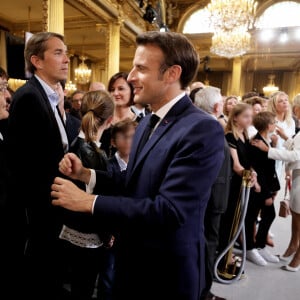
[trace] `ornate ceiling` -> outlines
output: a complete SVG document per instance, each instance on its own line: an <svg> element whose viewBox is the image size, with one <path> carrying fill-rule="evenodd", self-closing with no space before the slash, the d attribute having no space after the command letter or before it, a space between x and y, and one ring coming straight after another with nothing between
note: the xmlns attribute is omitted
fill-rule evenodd
<svg viewBox="0 0 300 300"><path fill-rule="evenodd" d="M64 0L64 33L70 53L77 55L84 53L92 62L104 63L105 55L106 29L108 24L119 19L123 21L121 36L121 56L120 69L125 70L130 69L135 48L134 40L137 33L157 28L143 20L144 11L139 8L139 1L131 0ZM245 70L270 70L274 68L281 70L300 70L300 43L291 42L283 46L275 44L266 46L259 44L254 36L251 50L243 58L243 65ZM14 1L0 1L0 27L17 36L23 36L25 31L37 32L43 30L43 0L14 0ZM185 20L196 10L204 7L210 1L202 0L195 1L189 0L166 0L166 7L167 13L166 18L168 27L173 31L182 30ZM210 56L210 68L219 71L230 71L233 65L230 60L214 56L209 51L211 40L211 34L191 35L189 37L194 44L201 57ZM259 0L258 15L271 4L279 1ZM154 7L157 0L151 1Z"/></svg>

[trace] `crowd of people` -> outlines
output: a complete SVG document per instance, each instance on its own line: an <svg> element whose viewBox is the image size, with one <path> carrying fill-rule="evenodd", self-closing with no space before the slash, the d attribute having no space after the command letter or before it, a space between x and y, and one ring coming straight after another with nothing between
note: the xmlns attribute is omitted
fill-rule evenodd
<svg viewBox="0 0 300 300"><path fill-rule="evenodd" d="M137 47L131 71L115 73L110 79L107 86L100 82L92 83L87 91L76 90L72 95L66 97L65 84L67 78L69 60L63 36L56 33L45 32L34 34L26 44L25 59L28 70L33 75L26 84L14 92L8 89L8 74L0 68L0 159L1 227L3 239L2 257L13 262L2 270L6 278L2 298L13 299L19 294L31 299L53 299L101 300L120 299L160 299L197 300L224 299L211 293L216 256L225 249L230 241L231 229L240 200L240 190L245 170L251 173L251 188L245 221L245 240L237 239L237 248L246 243L246 259L260 266L286 261L283 270L296 272L300 267L300 218L299 179L300 143L299 139L300 101L299 95L290 102L287 93L280 91L266 97L252 91L244 95L222 96L221 89L193 81L199 65L199 58L191 43L182 35L174 33L147 32L139 35L136 40ZM274 255L267 249L274 246L270 229L276 216L274 202L280 189L283 176L291 188L290 208L292 215L292 227L291 240L284 254ZM16 276L20 282L20 290L14 290ZM232 254L232 265L236 259Z"/></svg>

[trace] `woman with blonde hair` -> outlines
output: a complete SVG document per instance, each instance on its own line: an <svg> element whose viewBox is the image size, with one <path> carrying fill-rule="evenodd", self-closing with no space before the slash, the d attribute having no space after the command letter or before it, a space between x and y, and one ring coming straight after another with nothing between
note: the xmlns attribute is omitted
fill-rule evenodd
<svg viewBox="0 0 300 300"><path fill-rule="evenodd" d="M113 273L107 273L109 269L113 270L109 261L110 259L107 247L112 246L112 239L111 235L104 232L100 232L92 216L81 213L73 213L69 211L65 211L64 216L64 224L60 234L60 238L65 241L67 258L70 263L70 271L71 291L72 299L83 300L92 299L97 277L99 272L106 272L107 280L112 280ZM71 145L70 152L74 152L81 160L83 165L88 168L103 171L108 171L108 159L105 153L100 147L101 145L99 141L104 131L110 127L113 117L115 105L111 95L104 90L86 92L82 99L81 112L82 116L81 125L81 129L77 138ZM76 182L78 186L87 192L94 193L86 185Z"/></svg>
<svg viewBox="0 0 300 300"><path fill-rule="evenodd" d="M276 125L284 131L288 137L294 136L295 132L295 122L292 116L292 111L288 96L284 91L279 91L272 94L268 102L268 110L276 114ZM283 161L276 161L276 169L278 177L281 178L284 164ZM284 140L279 136L276 147L278 149L283 149Z"/></svg>

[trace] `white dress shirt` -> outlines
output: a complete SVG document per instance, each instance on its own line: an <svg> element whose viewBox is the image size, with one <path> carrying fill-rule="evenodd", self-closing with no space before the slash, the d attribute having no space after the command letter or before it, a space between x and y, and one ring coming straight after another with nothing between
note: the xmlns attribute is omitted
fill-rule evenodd
<svg viewBox="0 0 300 300"><path fill-rule="evenodd" d="M116 159L119 165L121 171L125 171L127 168L127 164L120 156L118 150L115 154Z"/></svg>
<svg viewBox="0 0 300 300"><path fill-rule="evenodd" d="M42 86L46 94L54 113L59 129L61 137L62 143L65 153L67 152L69 147L68 142L68 140L64 124L63 123L61 116L59 114L57 106L59 102L59 96L56 92L56 91L51 88L48 84L39 77L36 75L34 75L38 80Z"/></svg>

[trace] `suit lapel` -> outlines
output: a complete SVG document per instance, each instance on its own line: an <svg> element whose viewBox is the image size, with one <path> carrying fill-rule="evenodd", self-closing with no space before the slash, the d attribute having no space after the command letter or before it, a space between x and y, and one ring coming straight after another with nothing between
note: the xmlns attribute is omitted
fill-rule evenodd
<svg viewBox="0 0 300 300"><path fill-rule="evenodd" d="M167 114L153 133L151 137L142 150L136 158L136 153L139 143L144 131L150 117L148 114L144 119L145 119L141 126L140 130L136 132L135 140L131 150L131 154L127 168L126 184L127 184L139 165L143 162L144 159L150 151L157 143L161 138L173 125L176 122L177 116L181 114L191 104L191 100L186 96L185 96L175 104Z"/></svg>
<svg viewBox="0 0 300 300"><path fill-rule="evenodd" d="M35 76L34 76L30 79L29 84L31 84L36 88L38 89L42 97L41 101L42 100L47 109L49 114L48 114L52 124L56 127L58 135L57 135L60 141L61 141L61 139L59 127L57 123L56 116L55 118L54 112L51 106L50 102L46 93L44 89L38 80ZM62 122L64 126L64 122ZM60 113L59 114L60 116Z"/></svg>
<svg viewBox="0 0 300 300"><path fill-rule="evenodd" d="M45 105L47 108L49 112L49 114L56 123L56 119L48 98L45 91L42 86L38 80L34 75L30 80L30 83L36 87L39 91L41 95Z"/></svg>

